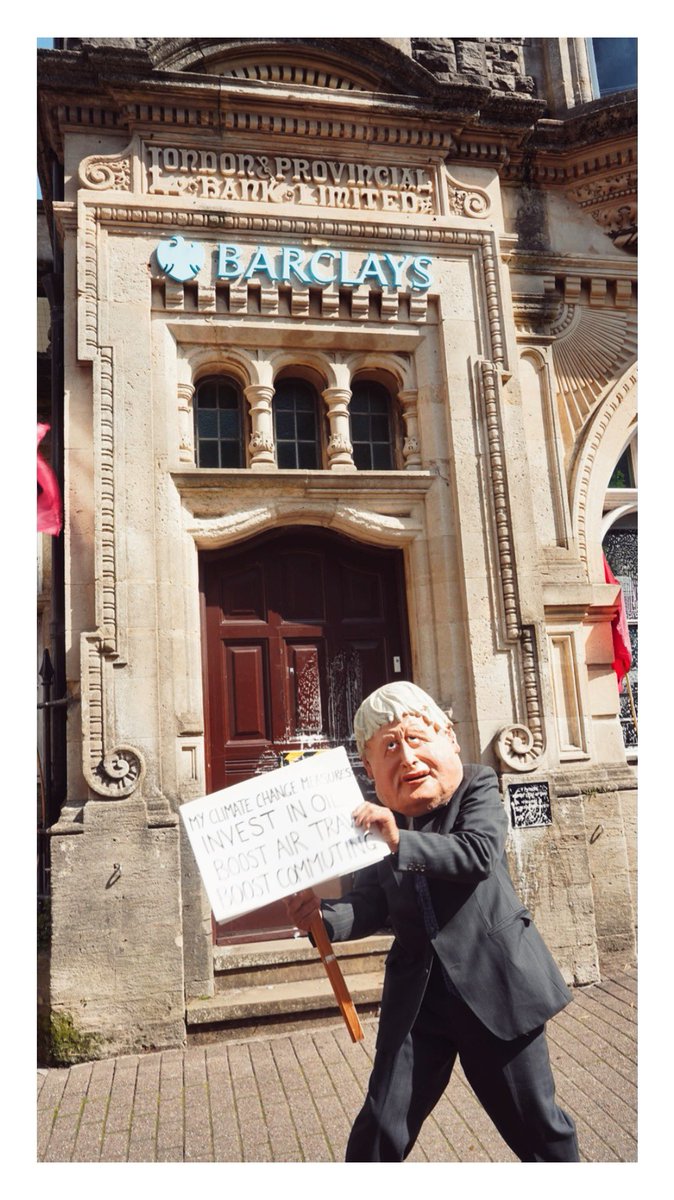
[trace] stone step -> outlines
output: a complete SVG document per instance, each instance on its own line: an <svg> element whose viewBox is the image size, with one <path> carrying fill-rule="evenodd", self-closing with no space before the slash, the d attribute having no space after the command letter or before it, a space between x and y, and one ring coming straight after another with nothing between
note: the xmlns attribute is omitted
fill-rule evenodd
<svg viewBox="0 0 674 1200"><path fill-rule="evenodd" d="M194 1043L204 1043L230 1037L253 1036L259 1029L267 1033L299 1028L311 1021L330 1023L344 1022L330 983L322 966L323 977L279 982L229 989L210 998L190 1000L186 1005L187 1038ZM359 1016L374 1015L380 1003L384 968L370 972L360 971L353 975L344 974L345 981Z"/></svg>
<svg viewBox="0 0 674 1200"><path fill-rule="evenodd" d="M324 979L325 971L317 951L306 937L294 938L232 946L215 946L213 952L215 987L216 994L220 995L243 988L282 983ZM343 972L354 976L383 970L384 960L392 942L392 936L378 935L355 941L341 942L334 947Z"/></svg>

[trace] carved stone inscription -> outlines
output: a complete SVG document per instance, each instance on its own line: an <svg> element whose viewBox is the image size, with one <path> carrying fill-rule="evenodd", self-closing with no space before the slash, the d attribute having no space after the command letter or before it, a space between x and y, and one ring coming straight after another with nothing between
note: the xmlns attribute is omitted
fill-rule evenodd
<svg viewBox="0 0 674 1200"><path fill-rule="evenodd" d="M408 213L433 213L437 211L432 175L424 169L403 165L379 164L214 151L168 146L145 145L148 193L158 195L186 195L230 201L287 203L355 210L359 209Z"/></svg>

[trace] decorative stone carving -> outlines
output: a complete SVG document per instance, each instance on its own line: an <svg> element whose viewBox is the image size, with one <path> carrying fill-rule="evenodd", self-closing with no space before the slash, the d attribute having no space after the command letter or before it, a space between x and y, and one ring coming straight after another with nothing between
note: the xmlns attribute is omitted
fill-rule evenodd
<svg viewBox="0 0 674 1200"><path fill-rule="evenodd" d="M244 393L250 409L252 432L249 444L251 470L269 470L275 468L272 403L274 390L272 385L260 384L252 384L245 388Z"/></svg>
<svg viewBox="0 0 674 1200"><path fill-rule="evenodd" d="M114 799L121 799L131 794L137 786L144 769L143 761L139 753L130 747L122 746L116 748L99 763L95 770L94 774L99 783L98 795L103 798Z"/></svg>
<svg viewBox="0 0 674 1200"><path fill-rule="evenodd" d="M179 449L178 453L179 461L194 466L195 458L194 442L193 399L195 388L193 383L181 382L178 386L179 440Z"/></svg>
<svg viewBox="0 0 674 1200"><path fill-rule="evenodd" d="M545 744L538 664L536 654L533 626L525 626L520 633L520 658L524 691L524 699L528 725L516 724L504 727L495 738L494 747L501 762L511 771L526 772L533 770L539 765L545 748Z"/></svg>
<svg viewBox="0 0 674 1200"><path fill-rule="evenodd" d="M98 399L95 415L95 433L98 450L97 481L98 496L96 550L97 568L96 609L98 629L106 645L118 651L117 636L116 557L115 546L115 474L113 396L113 364L111 347L105 347L101 351L94 373L97 385Z"/></svg>
<svg viewBox="0 0 674 1200"><path fill-rule="evenodd" d="M406 431L403 447L403 456L406 470L420 469L422 464L418 432L418 394L416 389L405 389L398 392L398 400L400 404Z"/></svg>
<svg viewBox="0 0 674 1200"><path fill-rule="evenodd" d="M463 185L454 179L448 170L446 173L450 213L463 217L484 218L489 215L491 208L491 201L489 195L484 189Z"/></svg>
<svg viewBox="0 0 674 1200"><path fill-rule="evenodd" d="M488 445L490 483L495 521L506 634L507 641L518 644L527 723L505 727L497 737L494 747L502 762L511 770L524 771L532 770L538 763L545 748L540 691L539 672L533 627L522 626L517 588L513 539L506 480L505 457L502 441L499 411L499 373L495 364L484 361L480 363L481 392L484 410Z"/></svg>
<svg viewBox="0 0 674 1200"><path fill-rule="evenodd" d="M638 369L635 363L632 371L625 375L617 388L609 393L602 405L598 406L592 422L587 432L585 446L575 489L575 520L577 532L579 555L585 565L589 566L590 548L588 544L588 502L595 463L604 438L612 422L628 399L635 403L634 393L638 380Z"/></svg>
<svg viewBox="0 0 674 1200"><path fill-rule="evenodd" d="M606 174L589 180L567 190L567 195L584 210L589 212L617 247L636 254L638 235L637 193L637 168L628 168L617 173Z"/></svg>
<svg viewBox="0 0 674 1200"><path fill-rule="evenodd" d="M112 159L108 156L96 155L83 160L80 166L78 174L80 184L84 187L96 190L117 190L126 191L131 190L131 162L130 157L121 157Z"/></svg>
<svg viewBox="0 0 674 1200"><path fill-rule="evenodd" d="M499 759L506 768L511 771L523 772L533 770L536 766L540 755L535 749L533 736L527 725L515 724L501 730L494 742L494 747Z"/></svg>
<svg viewBox="0 0 674 1200"><path fill-rule="evenodd" d="M328 455L330 470L351 471L356 470L352 455L352 445L350 439L349 404L352 392L346 387L331 387L325 389L322 394L328 410L328 417L331 433L328 445Z"/></svg>
<svg viewBox="0 0 674 1200"><path fill-rule="evenodd" d="M549 327L549 333L553 336L552 355L558 387L558 402L562 420L577 436L608 386L637 355L637 323L635 311L574 305L560 307L557 318Z"/></svg>
<svg viewBox="0 0 674 1200"><path fill-rule="evenodd" d="M256 154L252 146L249 153L193 148L149 142L143 148L146 188L150 195L200 197L208 206L212 201L287 204L346 210L415 213L436 213L434 169L401 163L388 165L372 161L294 157Z"/></svg>
<svg viewBox="0 0 674 1200"><path fill-rule="evenodd" d="M83 754L83 772L87 783L97 799L112 800L124 799L132 794L140 784L145 770L143 757L136 748L125 744L113 745L112 736L114 699L110 674L115 656L106 651L98 633L82 634L81 646L82 691L81 696Z"/></svg>
<svg viewBox="0 0 674 1200"><path fill-rule="evenodd" d="M519 618L515 582L515 558L513 549L510 516L507 499L505 461L501 439L498 403L499 376L494 364L482 361L481 366L482 393L485 415L488 444L490 475L500 566L500 575L504 604L506 634L509 639L516 639L519 635Z"/></svg>
<svg viewBox="0 0 674 1200"><path fill-rule="evenodd" d="M145 768L142 754L134 746L116 743L115 724L115 684L112 665L122 666L126 634L124 609L120 618L117 588L115 441L113 355L111 347L101 347L94 364L94 443L97 448L95 484L96 508L95 542L96 552L96 577L95 604L97 629L81 634L81 702L83 775L95 798L123 799L132 794L142 783ZM166 818L168 806L166 800L156 799L152 819L162 823Z"/></svg>
<svg viewBox="0 0 674 1200"><path fill-rule="evenodd" d="M348 454L352 453L353 448L349 440L340 434L330 435L328 447L328 453L337 455L340 452L344 451Z"/></svg>

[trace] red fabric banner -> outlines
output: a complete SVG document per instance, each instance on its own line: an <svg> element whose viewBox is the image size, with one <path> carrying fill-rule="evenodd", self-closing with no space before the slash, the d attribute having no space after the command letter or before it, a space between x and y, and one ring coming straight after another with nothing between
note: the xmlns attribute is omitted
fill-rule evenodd
<svg viewBox="0 0 674 1200"><path fill-rule="evenodd" d="M38 486L37 509L37 530L57 536L60 532L62 527L62 508L61 497L58 483L55 473L42 457L38 449L37 456L37 482ZM51 426L37 423L37 442L38 446Z"/></svg>
<svg viewBox="0 0 674 1200"><path fill-rule="evenodd" d="M616 584L620 587L619 596L619 609L612 621L612 630L614 661L613 665L618 681L619 690L622 691L624 678L632 666L632 657L628 623L622 588L613 573L604 554L603 558L605 582Z"/></svg>

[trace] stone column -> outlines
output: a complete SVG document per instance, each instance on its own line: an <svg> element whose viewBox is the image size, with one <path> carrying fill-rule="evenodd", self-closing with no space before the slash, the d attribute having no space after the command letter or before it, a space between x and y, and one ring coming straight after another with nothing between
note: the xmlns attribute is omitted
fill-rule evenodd
<svg viewBox="0 0 674 1200"><path fill-rule="evenodd" d="M405 427L405 437L403 447L404 469L420 469L422 464L418 434L418 411L417 406L418 394L416 389L408 389L398 392L398 399L401 406Z"/></svg>
<svg viewBox="0 0 674 1200"><path fill-rule="evenodd" d="M179 448L178 455L179 462L195 466L195 444L194 433L193 400L195 388L192 382L178 382L177 392L179 421Z"/></svg>
<svg viewBox="0 0 674 1200"><path fill-rule="evenodd" d="M328 446L329 469L344 472L355 471L356 467L353 461L349 421L349 403L351 396L351 390L347 387L329 387L324 390L322 395L328 409L328 417L330 428L330 436Z"/></svg>
<svg viewBox="0 0 674 1200"><path fill-rule="evenodd" d="M251 384L245 388L244 393L250 408L252 431L249 447L251 457L250 464L251 470L266 471L275 469L272 403L274 387L266 384Z"/></svg>

